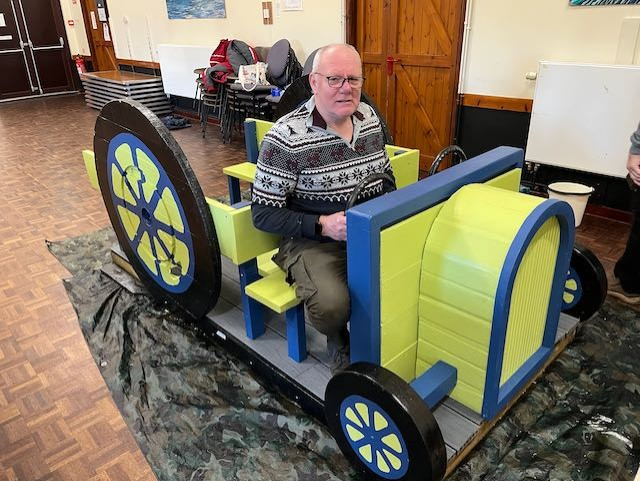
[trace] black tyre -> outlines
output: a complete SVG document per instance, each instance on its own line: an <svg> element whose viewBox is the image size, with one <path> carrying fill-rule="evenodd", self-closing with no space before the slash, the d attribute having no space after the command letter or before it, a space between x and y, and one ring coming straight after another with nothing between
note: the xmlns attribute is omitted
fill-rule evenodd
<svg viewBox="0 0 640 481"><path fill-rule="evenodd" d="M587 248L576 243L573 250L569 270L565 284L562 311L581 320L589 319L602 305L607 295L607 281L604 269L597 257Z"/></svg>
<svg viewBox="0 0 640 481"><path fill-rule="evenodd" d="M360 196L365 193L365 190L370 186L377 182L382 182L380 194L396 190L396 186L393 177L386 173L375 173L368 176L361 180L352 191L344 209L347 210L354 206L358 201ZM373 197L372 193L368 193L367 200Z"/></svg>
<svg viewBox="0 0 640 481"><path fill-rule="evenodd" d="M214 306L219 296L221 280L221 268L220 253L213 220L197 180L184 154L173 137L154 113L136 101L116 100L105 105L98 116L95 128L94 147L98 177L102 196L118 240L136 273L148 289L156 295L171 299L196 319L201 318Z"/></svg>
<svg viewBox="0 0 640 481"><path fill-rule="evenodd" d="M438 172L439 167L442 161L448 156L452 156L451 165L456 165L466 160L467 158L465 153L459 146L455 145L451 145L446 147L439 152L434 159L428 173L428 177Z"/></svg>
<svg viewBox="0 0 640 481"><path fill-rule="evenodd" d="M445 473L447 462L445 445L439 427L427 405L408 384L391 372L374 364L359 362L332 377L325 390L325 413L329 429L342 451L368 479L385 480L418 480L422 481L441 480Z"/></svg>

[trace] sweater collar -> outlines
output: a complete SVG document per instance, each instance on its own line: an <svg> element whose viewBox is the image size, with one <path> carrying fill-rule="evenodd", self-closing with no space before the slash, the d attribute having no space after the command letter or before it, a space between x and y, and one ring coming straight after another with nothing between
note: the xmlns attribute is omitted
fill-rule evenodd
<svg viewBox="0 0 640 481"><path fill-rule="evenodd" d="M308 116L306 120L306 124L311 127L317 127L326 130L327 128L327 123L320 113L317 109L315 102L315 97L311 95L311 98L305 103L305 107L308 112ZM357 109L352 116L354 122L357 118L357 121L362 122L365 118L365 114L360 110L363 103L360 103Z"/></svg>

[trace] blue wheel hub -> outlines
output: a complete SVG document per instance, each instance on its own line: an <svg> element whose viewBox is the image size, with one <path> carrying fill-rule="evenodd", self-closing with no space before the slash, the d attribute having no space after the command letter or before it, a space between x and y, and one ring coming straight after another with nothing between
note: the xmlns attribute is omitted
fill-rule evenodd
<svg viewBox="0 0 640 481"><path fill-rule="evenodd" d="M174 293L181 293L187 290L193 281L195 259L193 242L187 219L176 189L163 167L148 147L137 137L129 133L120 133L109 142L107 158L107 173L113 206L131 248L150 277L164 290Z"/></svg>
<svg viewBox="0 0 640 481"><path fill-rule="evenodd" d="M400 430L388 414L377 404L359 395L350 395L343 400L340 407L340 422L345 436L353 451L370 470L382 478L393 480L402 478L407 472L409 465L409 460L407 448Z"/></svg>
<svg viewBox="0 0 640 481"><path fill-rule="evenodd" d="M563 303L562 310L565 311L570 309L578 303L582 297L583 293L583 287L579 275L573 267L570 267L568 273L564 288L563 297Z"/></svg>

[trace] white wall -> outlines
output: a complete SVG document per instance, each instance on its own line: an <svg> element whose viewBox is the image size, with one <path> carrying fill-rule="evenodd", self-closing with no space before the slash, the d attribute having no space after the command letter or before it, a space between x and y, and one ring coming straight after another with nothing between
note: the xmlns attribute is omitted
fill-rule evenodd
<svg viewBox="0 0 640 481"><path fill-rule="evenodd" d="M539 60L611 64L615 62L622 24L625 17L640 17L640 6L569 7L568 0L469 0L470 28L467 33L467 50L460 90L465 93L533 99L535 81L525 79L526 72L537 71ZM303 0L303 11L281 11L282 0L273 0L274 20L273 25L262 25L261 0L226 0L227 17L223 19L200 19L168 20L165 0L108 0L112 33L117 58L159 62L157 44L202 45L213 49L221 38L237 38L256 46L269 46L281 38L289 38L301 63L312 50L327 43L344 41L344 0ZM72 53L90 55L78 0L60 0L65 19L75 19L75 27L66 27Z"/></svg>
<svg viewBox="0 0 640 481"><path fill-rule="evenodd" d="M169 20L165 0L108 0L110 21L117 58L158 62L157 44L203 45L215 48L221 38L240 39L254 46L269 46L282 37L289 39L300 61L304 62L307 55L316 48L325 44L344 40L343 7L344 0L304 0L302 11L279 11L280 1L273 1L274 20L272 25L262 25L262 0L226 0L226 19L197 19Z"/></svg>
<svg viewBox="0 0 640 481"><path fill-rule="evenodd" d="M60 0L61 8L70 49L71 55L79 54L89 56L91 55L86 33L83 18L80 0L76 0L76 4L71 0ZM74 20L74 26L68 25L68 20Z"/></svg>
<svg viewBox="0 0 640 481"><path fill-rule="evenodd" d="M468 43L466 64L461 89L463 93L522 98L533 98L535 81L525 79L526 72L537 71L540 60L611 64L615 62L623 19L632 16L640 16L640 6L569 7L568 0L476 0L468 2L472 5L470 13L470 28L467 38Z"/></svg>

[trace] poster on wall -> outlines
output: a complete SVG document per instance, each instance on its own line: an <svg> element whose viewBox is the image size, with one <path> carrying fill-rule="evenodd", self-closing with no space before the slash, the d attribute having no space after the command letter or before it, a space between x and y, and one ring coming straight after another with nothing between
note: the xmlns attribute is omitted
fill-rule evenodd
<svg viewBox="0 0 640 481"><path fill-rule="evenodd" d="M629 5L640 4L640 0L569 0L569 6L594 6L617 5Z"/></svg>
<svg viewBox="0 0 640 481"><path fill-rule="evenodd" d="M284 0L283 9L283 10L287 11L294 10L301 10L303 9L302 4L302 0Z"/></svg>
<svg viewBox="0 0 640 481"><path fill-rule="evenodd" d="M166 0L169 19L186 19L219 18L226 18L225 0Z"/></svg>

